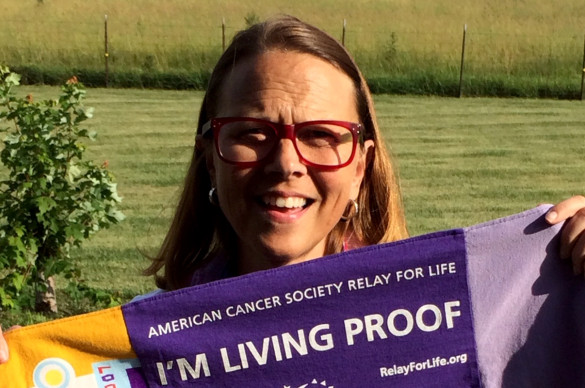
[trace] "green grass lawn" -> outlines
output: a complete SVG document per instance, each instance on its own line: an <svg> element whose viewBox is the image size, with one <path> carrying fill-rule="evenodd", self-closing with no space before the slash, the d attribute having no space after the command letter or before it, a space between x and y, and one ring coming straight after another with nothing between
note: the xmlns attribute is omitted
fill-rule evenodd
<svg viewBox="0 0 585 388"><path fill-rule="evenodd" d="M472 224L515 213L545 202L556 202L577 193L585 193L585 141L585 103L573 101L508 99L458 99L377 95L375 99L379 121L399 167L409 228L412 235ZM98 132L98 141L88 144L88 156L99 163L106 160L117 179L119 193L123 198L122 209L128 218L122 223L99 233L73 254L91 285L114 292L121 292L125 300L154 287L151 279L142 277L139 272L148 265L146 255L155 253L164 235L174 208L194 143L195 123L203 93L183 91L89 89L86 105L95 107L95 116L87 124ZM0 312L0 321L5 326L15 323L25 324L46 319L37 315ZM22 87L18 93L32 93L36 99L56 97L58 89L49 87ZM63 305L63 315L82 312L91 307Z"/></svg>
<svg viewBox="0 0 585 388"><path fill-rule="evenodd" d="M545 202L553 203L572 195L585 192L585 143L582 138L585 133L585 104L578 102L547 100L501 99L462 99L377 96L378 117L396 156L400 171L407 217L412 235L435 230L468 225L518 212Z"/></svg>

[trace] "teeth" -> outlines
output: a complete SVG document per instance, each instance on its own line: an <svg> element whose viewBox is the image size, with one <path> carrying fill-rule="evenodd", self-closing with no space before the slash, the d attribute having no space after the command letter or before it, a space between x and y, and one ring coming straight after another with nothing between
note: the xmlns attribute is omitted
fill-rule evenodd
<svg viewBox="0 0 585 388"><path fill-rule="evenodd" d="M282 208L290 208L288 209L296 208L300 208L306 205L306 199L299 197L264 197L263 200L265 204Z"/></svg>

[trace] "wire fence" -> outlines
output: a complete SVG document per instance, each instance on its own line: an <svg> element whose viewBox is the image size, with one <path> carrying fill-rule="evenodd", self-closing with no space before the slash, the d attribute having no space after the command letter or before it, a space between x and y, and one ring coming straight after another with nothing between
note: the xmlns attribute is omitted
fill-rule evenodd
<svg viewBox="0 0 585 388"><path fill-rule="evenodd" d="M355 26L343 19L336 27L329 28L328 32L342 42L355 57L366 76L373 77L423 73L435 78L445 73L457 79L464 68L464 77L478 78L490 76L526 78L535 77L548 82L569 82L583 89L585 61L585 43L583 34L578 31L566 31L553 34L535 32L514 34L477 30L470 24L465 32L465 46L463 24L437 30L404 29L396 30L386 26ZM209 72L235 33L244 27L226 24L223 20L200 23L196 26L167 22L125 24L110 17L94 23L46 22L33 25L23 20L6 20L0 30L0 62L13 66L32 65L46 67L104 70L106 78L109 72L121 71L168 72L178 71L195 72Z"/></svg>

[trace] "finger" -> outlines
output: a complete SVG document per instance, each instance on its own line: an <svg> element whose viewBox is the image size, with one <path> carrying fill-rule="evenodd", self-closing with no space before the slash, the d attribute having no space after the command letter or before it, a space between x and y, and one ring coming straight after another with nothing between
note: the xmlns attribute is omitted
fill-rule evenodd
<svg viewBox="0 0 585 388"><path fill-rule="evenodd" d="M583 233L576 242L571 255L572 259L574 273L577 275L578 274L584 273L585 265L585 233Z"/></svg>
<svg viewBox="0 0 585 388"><path fill-rule="evenodd" d="M585 196L578 195L567 199L557 204L550 209L547 213L545 219L551 224L556 224L565 220L573 216L581 209L585 208Z"/></svg>
<svg viewBox="0 0 585 388"><path fill-rule="evenodd" d="M561 234L561 238L560 257L563 259L571 258L577 242L585 233L585 209L581 209L571 218L564 224Z"/></svg>
<svg viewBox="0 0 585 388"><path fill-rule="evenodd" d="M8 346L3 335L1 325L0 327L0 364L6 363L8 361L9 357Z"/></svg>

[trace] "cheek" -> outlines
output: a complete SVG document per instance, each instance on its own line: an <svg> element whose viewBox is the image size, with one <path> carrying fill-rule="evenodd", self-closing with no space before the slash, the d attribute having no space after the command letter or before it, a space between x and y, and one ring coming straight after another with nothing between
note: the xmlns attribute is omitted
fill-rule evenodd
<svg viewBox="0 0 585 388"><path fill-rule="evenodd" d="M245 174L242 170L231 164L226 163L219 158L215 152L213 153L212 164L208 165L209 174L210 174L212 182L216 188L220 197L226 195L230 192L236 190L242 183L242 179Z"/></svg>
<svg viewBox="0 0 585 388"><path fill-rule="evenodd" d="M353 175L351 165L346 168L335 172L318 174L320 176L315 177L314 181L317 187L328 206L335 206L333 207L344 209L349 199L352 186L351 182Z"/></svg>
<svg viewBox="0 0 585 388"><path fill-rule="evenodd" d="M324 212L322 216L326 216L328 211L331 218L338 221L341 216L345 211L350 200L358 198L360 188L361 176L358 172L359 167L357 163L352 164L340 170L328 175L324 174L320 180L322 182L324 202L323 207Z"/></svg>
<svg viewBox="0 0 585 388"><path fill-rule="evenodd" d="M213 175L213 181L216 188L218 197L220 202L220 206L225 215L227 216L242 209L242 205L239 203L244 199L243 194L248 181L246 172L233 166L220 161L216 160Z"/></svg>

